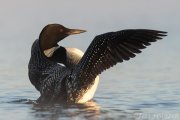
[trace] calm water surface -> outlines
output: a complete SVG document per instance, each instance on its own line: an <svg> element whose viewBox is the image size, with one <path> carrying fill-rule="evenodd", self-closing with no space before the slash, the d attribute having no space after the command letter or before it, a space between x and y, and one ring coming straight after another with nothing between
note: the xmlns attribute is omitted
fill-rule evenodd
<svg viewBox="0 0 180 120"><path fill-rule="evenodd" d="M180 120L180 91L179 87L180 83L180 80L162 80L144 79L136 78L131 80L119 79L118 73L112 73L115 69L108 71L111 72L106 75L101 76L101 81L97 92L93 100L83 105L65 105L43 106L39 106L34 103L39 95L33 87L32 88L26 77L20 76L21 78L9 75L10 76L1 76L0 101L0 120L9 120L13 118L15 120L42 120L46 119L49 120L78 119L111 119L134 120ZM116 74L116 76L113 75Z"/></svg>

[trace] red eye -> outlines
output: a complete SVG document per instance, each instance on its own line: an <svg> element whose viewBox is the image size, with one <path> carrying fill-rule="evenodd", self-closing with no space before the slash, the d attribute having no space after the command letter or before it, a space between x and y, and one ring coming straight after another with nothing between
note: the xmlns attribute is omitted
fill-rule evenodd
<svg viewBox="0 0 180 120"><path fill-rule="evenodd" d="M63 32L63 29L60 29L60 32Z"/></svg>

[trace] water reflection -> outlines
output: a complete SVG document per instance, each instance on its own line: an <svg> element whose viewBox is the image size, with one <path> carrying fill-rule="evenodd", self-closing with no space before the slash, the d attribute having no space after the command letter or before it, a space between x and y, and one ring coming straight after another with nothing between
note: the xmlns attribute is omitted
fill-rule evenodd
<svg viewBox="0 0 180 120"><path fill-rule="evenodd" d="M34 100L38 98L38 94L31 89L24 88L20 88L15 90L7 89L0 90L0 114L5 116L0 116L1 120L7 120L12 118L12 116L14 120L58 120L66 119L64 120L78 119L76 120L82 119L99 120L110 119L115 120L113 119L122 120L137 120L141 117L150 117L154 115L161 115L161 114L165 115L166 113L174 115L176 118L176 114L179 115L180 107L180 99L179 92L180 94L179 84L180 84L179 80L162 80L164 81L158 80L139 80L121 81L121 83L116 86L117 82L108 81L104 80L103 84L114 87L111 90L107 91L107 87L103 86L99 86L101 88L94 98L95 101L91 101L85 104L71 105L60 104L50 105L36 105ZM179 120L179 116L178 119L172 119L175 120ZM144 114L146 116L140 116ZM163 120L167 118L162 119L157 120ZM3 115L8 114L9 115Z"/></svg>
<svg viewBox="0 0 180 120"><path fill-rule="evenodd" d="M90 101L85 104L67 105L58 104L52 105L38 105L34 104L32 108L33 112L31 113L33 114L35 118L42 119L44 119L57 120L61 118L67 119L68 118L75 119L79 118L94 119L98 119L100 116L100 108L101 108L94 100Z"/></svg>

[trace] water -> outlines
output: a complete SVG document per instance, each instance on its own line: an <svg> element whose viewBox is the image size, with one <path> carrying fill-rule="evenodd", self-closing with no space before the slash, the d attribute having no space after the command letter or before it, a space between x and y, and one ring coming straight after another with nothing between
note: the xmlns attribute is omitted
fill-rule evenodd
<svg viewBox="0 0 180 120"><path fill-rule="evenodd" d="M56 0L53 3L49 1L45 2L41 0L37 1L33 0L29 1L19 0L14 1L6 0L2 0L0 6L0 12L1 16L0 23L0 69L0 120L43 120L45 119L50 120L91 119L89 120L103 119L112 120L110 119L125 120L180 120L180 60L180 48L179 35L180 27L179 23L180 19L179 8L179 0L157 0L145 1L141 0L131 1L128 0L124 1L114 0L108 1L100 0L98 1L94 0L88 1L78 0L75 2L64 0L60 1ZM46 24L55 22L63 24L68 27L85 29L90 31L84 34L70 37L60 43L66 46L74 46L84 51L88 46L95 35L106 32L129 28L148 28L168 31L168 37L153 44L135 58L127 62L122 63L104 72L100 77L100 84L93 100L83 105L65 105L43 106L39 106L35 104L35 100L39 97L39 93L34 88L29 81L27 74L27 66L30 55L30 50L32 42L38 37L40 31Z"/></svg>
<svg viewBox="0 0 180 120"><path fill-rule="evenodd" d="M152 120L173 120L179 120L180 102L180 90L179 88L180 80L166 78L166 75L161 76L162 72L165 74L173 74L169 70L163 69L159 72L155 69L151 69L151 64L144 67L138 69L138 65L137 64L139 60L137 58L136 62L131 62L124 64L118 66L108 71L101 75L101 81L93 101L83 105L74 105L68 106L64 105L46 106L38 106L34 104L34 100L38 99L39 94L32 86L28 80L26 73L27 71L20 70L16 72L17 74L4 73L1 77L0 100L0 111L1 119L4 120L12 119L19 120L42 120L46 119L50 120L77 119L111 119L134 120L141 120L145 119ZM147 74L150 72L154 75L152 76ZM134 71L135 67L137 69L138 70ZM142 59L144 57L137 57Z"/></svg>
<svg viewBox="0 0 180 120"><path fill-rule="evenodd" d="M106 79L107 76L103 76L97 92L93 100L83 105L65 105L43 106L39 106L34 103L38 96L38 93L34 89L29 86L20 86L26 80L22 80L18 83L12 83L16 87L11 87L9 83L1 87L0 92L0 111L1 119L4 120L12 119L19 120L29 120L34 119L41 120L46 119L50 120L77 119L111 119L134 120L138 120L142 118L146 118L151 120L166 120L164 119L170 120L174 117L174 120L179 120L180 101L180 97L179 80L118 80L118 76L116 79ZM155 118L154 115L158 115Z"/></svg>

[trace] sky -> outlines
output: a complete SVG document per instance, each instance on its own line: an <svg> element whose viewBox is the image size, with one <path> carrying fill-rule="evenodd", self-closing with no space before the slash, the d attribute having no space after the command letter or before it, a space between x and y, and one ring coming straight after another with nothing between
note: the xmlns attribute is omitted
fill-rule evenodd
<svg viewBox="0 0 180 120"><path fill-rule="evenodd" d="M163 43L162 41L157 43L147 50L146 55L142 55L143 58L152 58L158 56L160 57L167 62L161 64L163 65L174 62L173 67L180 66L178 60L180 56L178 52L180 49L179 45L180 33L180 23L179 25L180 17L180 6L180 1L178 0L109 0L64 0L20 0L0 0L0 50L1 58L0 71L12 72L15 74L22 72L25 75L23 71L27 71L27 66L30 55L31 46L34 40L38 38L40 32L45 25L52 23L58 23L70 28L78 28L85 29L89 32L83 34L69 37L60 44L67 46L71 46L79 48L85 51L88 46L95 36L106 32L122 30L123 29L153 29L167 31L169 36L165 38ZM150 50L155 56L151 56L147 54ZM19 66L16 72L13 70ZM174 71L179 72L177 69ZM159 63L161 61L159 57ZM142 59L141 57L137 59ZM142 62L141 60L138 62Z"/></svg>

